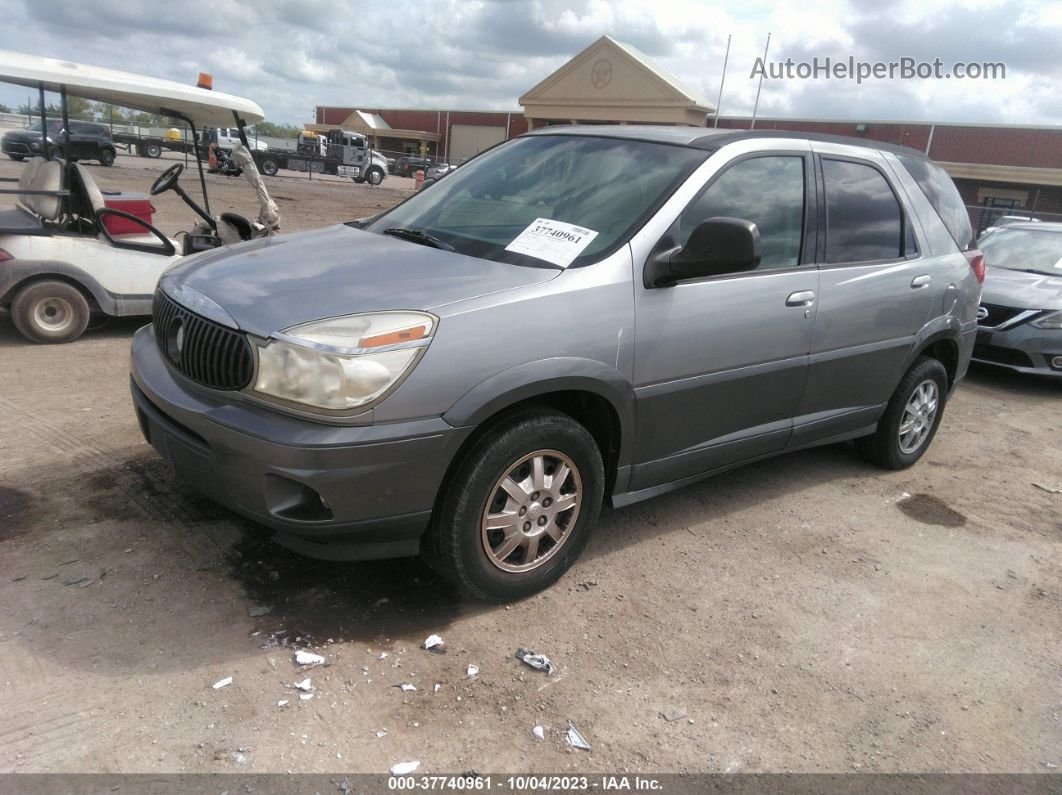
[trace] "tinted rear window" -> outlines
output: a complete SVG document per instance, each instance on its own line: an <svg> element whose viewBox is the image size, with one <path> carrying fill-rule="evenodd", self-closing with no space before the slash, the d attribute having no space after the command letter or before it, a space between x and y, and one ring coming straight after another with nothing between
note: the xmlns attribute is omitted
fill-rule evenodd
<svg viewBox="0 0 1062 795"><path fill-rule="evenodd" d="M895 259L903 255L903 218L901 208L889 184L881 173L869 165L823 158L822 162L827 210L827 237L826 262L831 264Z"/></svg>
<svg viewBox="0 0 1062 795"><path fill-rule="evenodd" d="M974 236L968 213L961 197L952 180L944 170L929 160L899 154L900 160L917 183L935 209L960 250L966 250L973 242Z"/></svg>

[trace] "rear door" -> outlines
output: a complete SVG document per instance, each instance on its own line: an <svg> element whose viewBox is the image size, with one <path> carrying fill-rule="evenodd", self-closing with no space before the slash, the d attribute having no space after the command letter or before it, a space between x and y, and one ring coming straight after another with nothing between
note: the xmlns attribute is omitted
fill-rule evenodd
<svg viewBox="0 0 1062 795"><path fill-rule="evenodd" d="M819 300L805 393L796 419L791 447L864 428L875 422L899 380L912 342L929 318L934 291L932 262L920 254L915 224L891 180L892 172L878 153L851 147L817 142L813 144L824 213L820 215Z"/></svg>
<svg viewBox="0 0 1062 795"><path fill-rule="evenodd" d="M640 272L635 279L637 329L635 351L635 388L638 420L631 490L649 488L784 449L804 386L815 315L818 273L814 266L815 236L815 180L810 148L806 141L783 141L769 151L752 151L732 158L709 178L656 245L684 245L694 227L706 219L719 216L742 218L755 222L761 235L763 256L757 270L681 282L671 287L645 287Z"/></svg>

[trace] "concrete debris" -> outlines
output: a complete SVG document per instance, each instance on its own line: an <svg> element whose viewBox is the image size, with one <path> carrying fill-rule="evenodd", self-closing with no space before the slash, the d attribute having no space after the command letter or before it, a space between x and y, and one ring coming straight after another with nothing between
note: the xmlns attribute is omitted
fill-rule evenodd
<svg viewBox="0 0 1062 795"><path fill-rule="evenodd" d="M312 692L314 688L309 677L299 682L294 683L293 685L296 689L301 690L305 692Z"/></svg>

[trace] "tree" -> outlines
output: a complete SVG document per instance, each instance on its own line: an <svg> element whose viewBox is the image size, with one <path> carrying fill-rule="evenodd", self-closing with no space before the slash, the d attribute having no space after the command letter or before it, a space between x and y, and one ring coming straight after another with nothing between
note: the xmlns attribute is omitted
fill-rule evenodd
<svg viewBox="0 0 1062 795"><path fill-rule="evenodd" d="M126 116L122 109L112 104L100 102L94 104L92 110L95 117L98 121L105 123L125 123Z"/></svg>
<svg viewBox="0 0 1062 795"><path fill-rule="evenodd" d="M2 103L0 103L0 113L10 113L11 111L9 107Z"/></svg>

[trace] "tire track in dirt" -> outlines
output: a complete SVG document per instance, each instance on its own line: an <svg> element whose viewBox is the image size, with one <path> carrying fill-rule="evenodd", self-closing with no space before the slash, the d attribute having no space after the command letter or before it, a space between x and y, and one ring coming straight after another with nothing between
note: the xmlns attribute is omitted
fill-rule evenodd
<svg viewBox="0 0 1062 795"><path fill-rule="evenodd" d="M27 693L22 706L5 715L4 726L0 730L0 772L9 772L19 766L39 760L60 758L84 737L83 727L93 725L106 712L101 705L85 706L83 694L79 697L80 706L75 710L69 710L69 701L59 705L42 707L36 693L31 690Z"/></svg>

